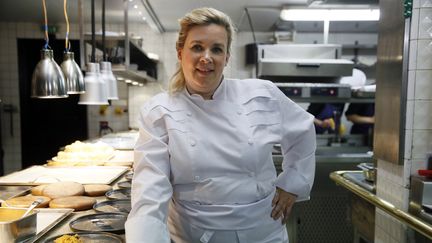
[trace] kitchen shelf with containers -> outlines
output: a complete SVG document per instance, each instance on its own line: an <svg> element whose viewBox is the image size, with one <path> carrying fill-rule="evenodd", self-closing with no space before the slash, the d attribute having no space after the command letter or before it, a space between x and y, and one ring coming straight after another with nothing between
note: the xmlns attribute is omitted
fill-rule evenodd
<svg viewBox="0 0 432 243"><path fill-rule="evenodd" d="M54 157L47 160L46 165L37 165L0 177L0 202L2 202L0 222L2 229L0 236L0 242L53 242L57 239L66 240L73 236L82 240L109 242L124 242L124 223L130 208L130 193L132 174L131 168L133 161L133 145L136 140L138 133L134 131L109 134L96 140L88 141L77 141L68 145ZM21 220L20 216L25 210L18 211L11 208L22 208L27 209L32 204L37 206L29 215Z"/></svg>
<svg viewBox="0 0 432 243"><path fill-rule="evenodd" d="M374 103L375 93L375 85L364 86L364 87L357 89L352 89L350 85L346 84L330 83L276 83L276 85L283 93L294 101L300 103L304 102L325 103L331 102L332 103Z"/></svg>
<svg viewBox="0 0 432 243"><path fill-rule="evenodd" d="M158 55L144 51L141 47L142 39L138 37L129 37L129 60L130 64L126 66L126 52L125 37L121 35L105 36L105 47L107 60L111 62L113 72L119 80L129 80L144 84L148 82L157 82L157 65L159 60ZM99 61L103 59L103 45L101 36L97 34L96 41L96 60ZM87 34L85 37L86 46L85 51L86 61L90 60L92 38Z"/></svg>

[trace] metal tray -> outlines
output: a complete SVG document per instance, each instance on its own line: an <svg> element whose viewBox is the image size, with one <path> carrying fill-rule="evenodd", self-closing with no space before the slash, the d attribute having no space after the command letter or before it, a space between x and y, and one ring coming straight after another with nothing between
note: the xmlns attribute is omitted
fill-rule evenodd
<svg viewBox="0 0 432 243"><path fill-rule="evenodd" d="M6 200L10 198L20 196L28 193L28 191L33 187L31 186L0 186L0 199L2 200Z"/></svg>
<svg viewBox="0 0 432 243"><path fill-rule="evenodd" d="M131 173L128 173L125 175L125 179L131 181L133 177L133 172L129 172Z"/></svg>
<svg viewBox="0 0 432 243"><path fill-rule="evenodd" d="M99 212L116 212L129 213L131 209L131 201L127 199L116 199L114 200L109 200L100 202L93 205L93 209Z"/></svg>
<svg viewBox="0 0 432 243"><path fill-rule="evenodd" d="M110 199L130 199L131 197L131 189L129 188L123 188L121 189L117 189L106 192L105 196Z"/></svg>
<svg viewBox="0 0 432 243"><path fill-rule="evenodd" d="M79 238L85 243L90 243L94 242L103 243L122 243L125 241L119 236L111 233L101 232L74 232L76 233L71 233L56 235L58 236L51 237L45 240L44 243L54 243L56 239L64 235L78 235Z"/></svg>
<svg viewBox="0 0 432 243"><path fill-rule="evenodd" d="M129 170L129 167L119 166L93 166L67 167L60 166L56 167L42 166L37 165L0 177L0 185L37 185L63 181L72 181L84 184L110 184Z"/></svg>
<svg viewBox="0 0 432 243"><path fill-rule="evenodd" d="M120 234L124 234L124 229L125 231L124 225L127 218L127 214L123 213L96 213L98 214L93 214L82 216L74 220L69 223L70 228L75 231L81 231L102 232L108 232Z"/></svg>
<svg viewBox="0 0 432 243"><path fill-rule="evenodd" d="M36 236L35 236L24 242L27 243L31 243L35 242L41 237L55 226L62 221L67 217L73 212L73 209L59 209L41 208L37 208L36 211L38 211L37 218L37 223Z"/></svg>
<svg viewBox="0 0 432 243"><path fill-rule="evenodd" d="M123 181L121 182L120 182L116 185L120 188L131 188L131 181Z"/></svg>

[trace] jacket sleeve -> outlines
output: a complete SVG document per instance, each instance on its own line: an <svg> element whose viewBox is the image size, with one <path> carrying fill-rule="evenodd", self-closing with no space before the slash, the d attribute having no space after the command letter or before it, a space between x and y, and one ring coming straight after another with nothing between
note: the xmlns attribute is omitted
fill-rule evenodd
<svg viewBox="0 0 432 243"><path fill-rule="evenodd" d="M280 173L276 181L276 186L286 191L297 195L297 201L308 200L313 183L315 174L315 160L316 140L315 129L313 123L313 116L292 101L275 86L274 87L275 96L279 101L282 120L282 134L281 145L283 158L282 167L282 173Z"/></svg>
<svg viewBox="0 0 432 243"><path fill-rule="evenodd" d="M148 107L144 107L141 111L139 121L139 137L134 150L134 174L132 182L132 187L131 202L132 208L125 225L127 243L133 243L137 242L144 243L170 243L170 238L167 223L168 206L173 192L170 180L170 168L166 129L161 117L153 117Z"/></svg>

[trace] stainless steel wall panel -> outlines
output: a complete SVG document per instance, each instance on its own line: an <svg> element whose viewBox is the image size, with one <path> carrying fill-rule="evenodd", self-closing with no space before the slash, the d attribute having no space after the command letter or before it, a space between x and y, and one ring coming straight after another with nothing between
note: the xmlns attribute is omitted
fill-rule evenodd
<svg viewBox="0 0 432 243"><path fill-rule="evenodd" d="M374 149L374 158L381 159L392 163L403 164L406 95L408 64L409 26L409 20L405 20L403 1L384 0L380 0L380 16L378 45L377 82L375 112Z"/></svg>

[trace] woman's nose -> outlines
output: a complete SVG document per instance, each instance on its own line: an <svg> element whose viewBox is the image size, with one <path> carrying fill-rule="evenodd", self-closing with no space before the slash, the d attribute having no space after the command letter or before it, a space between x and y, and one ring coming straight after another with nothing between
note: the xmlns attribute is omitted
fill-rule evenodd
<svg viewBox="0 0 432 243"><path fill-rule="evenodd" d="M200 60L200 62L204 63L208 63L212 61L211 55L210 55L209 51L205 51L201 57Z"/></svg>

